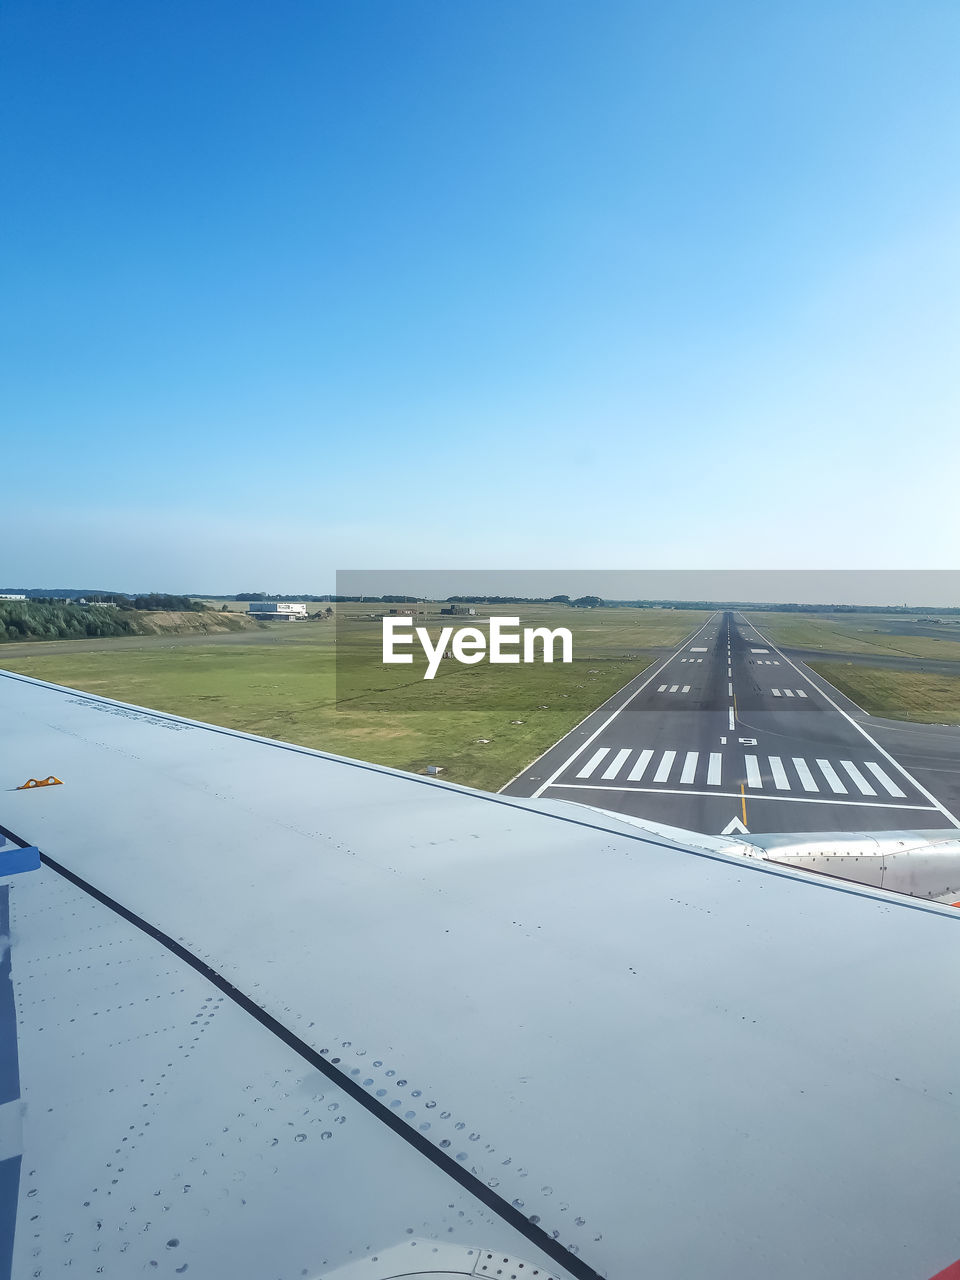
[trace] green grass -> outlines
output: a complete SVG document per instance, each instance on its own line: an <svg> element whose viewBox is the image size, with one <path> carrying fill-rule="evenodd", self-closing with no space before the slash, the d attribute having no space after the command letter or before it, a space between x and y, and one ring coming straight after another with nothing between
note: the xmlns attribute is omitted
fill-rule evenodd
<svg viewBox="0 0 960 1280"><path fill-rule="evenodd" d="M960 676L872 668L857 664L807 662L809 666L871 715L921 723L960 724Z"/></svg>
<svg viewBox="0 0 960 1280"><path fill-rule="evenodd" d="M900 635L884 629L893 625L904 626L904 616L876 614L830 614L814 615L770 612L746 614L747 619L778 646L847 653L921 657L960 661L960 639L950 639L951 635L960 633L960 628L945 626L945 638L920 635Z"/></svg>
<svg viewBox="0 0 960 1280"><path fill-rule="evenodd" d="M496 790L652 661L651 649L676 645L708 616L694 611L615 609L584 612L552 606L500 608L495 612L522 618L521 625L569 626L574 635L573 664L467 667L445 660L433 682L423 681L413 667L383 667L379 660L380 622L359 616L370 606L340 607L338 623L273 623L263 635L229 636L207 643L193 637L114 641L89 641L40 653L41 645L6 647L0 657L7 669L129 702L416 772L436 763L450 780ZM425 622L434 634L440 623L471 626L475 618L442 619L431 608ZM339 705L336 655L340 647Z"/></svg>

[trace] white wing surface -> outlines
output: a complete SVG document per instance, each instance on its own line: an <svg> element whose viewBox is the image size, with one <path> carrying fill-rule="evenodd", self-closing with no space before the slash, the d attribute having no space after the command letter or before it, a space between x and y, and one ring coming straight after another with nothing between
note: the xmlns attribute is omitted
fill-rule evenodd
<svg viewBox="0 0 960 1280"><path fill-rule="evenodd" d="M596 1277L925 1280L960 1256L960 920L957 910L708 851L589 810L508 799L139 709L12 675L0 675L0 819L9 837L1 861L23 843L40 847L42 867L3 877L13 987L0 1081L0 1242L12 1232L13 1277L194 1275L205 1280L466 1275ZM63 784L15 791L26 778L50 775Z"/></svg>

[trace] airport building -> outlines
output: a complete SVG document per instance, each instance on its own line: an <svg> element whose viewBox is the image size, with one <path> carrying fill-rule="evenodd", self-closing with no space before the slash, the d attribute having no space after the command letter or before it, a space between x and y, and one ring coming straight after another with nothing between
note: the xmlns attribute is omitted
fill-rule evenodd
<svg viewBox="0 0 960 1280"><path fill-rule="evenodd" d="M249 604L249 616L264 620L305 620L307 616L307 604L296 602L268 601L256 601Z"/></svg>

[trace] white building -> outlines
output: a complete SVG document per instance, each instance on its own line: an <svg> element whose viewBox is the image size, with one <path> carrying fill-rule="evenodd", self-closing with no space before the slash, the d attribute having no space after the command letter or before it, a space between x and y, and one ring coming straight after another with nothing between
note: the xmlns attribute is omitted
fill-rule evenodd
<svg viewBox="0 0 960 1280"><path fill-rule="evenodd" d="M17 601L25 600L26 598L25 594L18 594L0 593L0 600Z"/></svg>
<svg viewBox="0 0 960 1280"><path fill-rule="evenodd" d="M266 620L305 620L307 616L307 604L296 602L266 601L256 601L249 604L249 616Z"/></svg>

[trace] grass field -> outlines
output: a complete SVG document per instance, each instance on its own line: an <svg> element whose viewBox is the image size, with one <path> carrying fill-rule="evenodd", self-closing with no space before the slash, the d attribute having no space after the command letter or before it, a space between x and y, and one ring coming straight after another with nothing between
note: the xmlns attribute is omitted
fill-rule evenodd
<svg viewBox="0 0 960 1280"><path fill-rule="evenodd" d="M416 772L436 763L452 781L496 790L648 664L652 649L678 644L708 616L694 611L619 609L580 611L553 606L500 608L496 612L522 618L522 625L569 626L575 639L573 664L467 667L444 661L434 681L425 682L409 667L384 667L369 660L371 643L379 647L380 621L362 616L370 606L340 606L337 622L271 623L263 633L199 644L196 637L149 639L134 647L129 640L76 642L38 653L39 645L4 647L0 660L7 669L137 704ZM422 622L435 634L441 620L434 608ZM442 619L448 624L472 625L477 618ZM341 701L337 704L337 649L339 644Z"/></svg>
<svg viewBox="0 0 960 1280"><path fill-rule="evenodd" d="M918 634L899 634L894 628L909 632L910 628L922 624L905 621L901 615L868 614L817 614L771 613L748 613L744 616L778 646L851 653L934 658L960 661L960 627L952 621L943 624L943 637Z"/></svg>
<svg viewBox="0 0 960 1280"><path fill-rule="evenodd" d="M806 663L870 715L919 723L960 724L960 676L872 668L864 665L810 661Z"/></svg>

